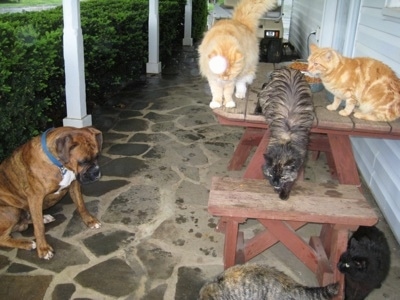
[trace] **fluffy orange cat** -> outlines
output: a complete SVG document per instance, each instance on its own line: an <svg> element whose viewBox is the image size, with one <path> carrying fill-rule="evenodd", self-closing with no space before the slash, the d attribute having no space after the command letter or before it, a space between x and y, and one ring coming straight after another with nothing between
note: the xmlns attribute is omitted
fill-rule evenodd
<svg viewBox="0 0 400 300"><path fill-rule="evenodd" d="M205 35L199 47L199 66L202 75L207 78L212 94L212 100L209 105L213 109L225 105L225 107L235 107L236 105L233 99L233 94L236 88L235 96L240 99L245 97L247 89L247 84L251 84L255 77L259 56L259 45L256 33L259 20L262 15L276 5L276 0L241 0L234 9L232 19L227 19L219 20Z"/></svg>
<svg viewBox="0 0 400 300"><path fill-rule="evenodd" d="M308 71L315 75L319 75L326 89L334 95L334 99L333 103L327 106L327 110L336 110L339 106L342 100L346 101L346 107L338 112L341 116L347 116L351 114L355 108L354 117L356 118L373 121L392 121L400 117L400 81L392 69L380 61L366 57L350 58L342 56L336 51L330 48L320 48L315 45L311 45L308 60Z"/></svg>

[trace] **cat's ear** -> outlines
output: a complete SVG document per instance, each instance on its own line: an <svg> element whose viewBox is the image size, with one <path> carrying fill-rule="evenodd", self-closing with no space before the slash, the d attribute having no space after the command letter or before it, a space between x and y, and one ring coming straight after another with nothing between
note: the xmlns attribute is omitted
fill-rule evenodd
<svg viewBox="0 0 400 300"><path fill-rule="evenodd" d="M239 51L235 51L233 55L234 56L233 59L234 62L239 62L243 60L244 59L244 55L240 52Z"/></svg>
<svg viewBox="0 0 400 300"><path fill-rule="evenodd" d="M217 51L214 50L208 54L208 58L210 59L218 55Z"/></svg>
<svg viewBox="0 0 400 300"><path fill-rule="evenodd" d="M319 48L317 47L319 46L314 45L316 44L311 44L310 47L310 53L312 53Z"/></svg>
<svg viewBox="0 0 400 300"><path fill-rule="evenodd" d="M358 246L359 243L358 242L355 238L351 238L350 243L350 247L354 248Z"/></svg>
<svg viewBox="0 0 400 300"><path fill-rule="evenodd" d="M263 155L267 166L271 166L273 162L273 159L265 153Z"/></svg>
<svg viewBox="0 0 400 300"><path fill-rule="evenodd" d="M334 55L335 54L333 50L329 50L325 53L325 57L326 61L331 61Z"/></svg>

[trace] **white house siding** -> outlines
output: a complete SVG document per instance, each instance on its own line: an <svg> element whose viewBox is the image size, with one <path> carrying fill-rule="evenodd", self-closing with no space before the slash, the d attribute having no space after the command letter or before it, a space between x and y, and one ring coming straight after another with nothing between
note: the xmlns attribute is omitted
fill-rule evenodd
<svg viewBox="0 0 400 300"><path fill-rule="evenodd" d="M345 51L347 56L356 57L363 56L375 58L389 65L400 76L400 19L388 18L381 13L386 0L353 0L352 12L346 16L342 15L349 7L349 0L293 0L293 4L289 36L289 40L297 49L301 58L308 58L308 43L316 43L320 46L329 46L341 52ZM353 149L359 170L369 186L379 206L399 243L400 243L400 141L365 138L352 138ZM321 35L318 40L313 34L307 42L308 35L319 26L321 27Z"/></svg>
<svg viewBox="0 0 400 300"><path fill-rule="evenodd" d="M369 139L365 138L352 138L353 147L359 169L370 188L379 206L390 226L398 242L400 243L400 141L394 140ZM387 18L381 13L385 3L385 0L364 0L361 4L360 14L353 55L355 57L362 56L373 57L389 65L399 76L400 72L400 18L397 22Z"/></svg>
<svg viewBox="0 0 400 300"><path fill-rule="evenodd" d="M309 43L316 43L316 36L312 35L308 38L309 34L314 31L321 25L322 18L324 5L324 0L293 0L289 38L290 43L295 47L300 57L307 58L309 53L308 45L308 39L309 41Z"/></svg>

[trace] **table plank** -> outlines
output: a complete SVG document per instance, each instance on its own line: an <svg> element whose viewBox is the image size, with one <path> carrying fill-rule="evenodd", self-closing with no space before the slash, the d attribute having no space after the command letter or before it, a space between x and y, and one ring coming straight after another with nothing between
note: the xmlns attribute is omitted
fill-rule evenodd
<svg viewBox="0 0 400 300"><path fill-rule="evenodd" d="M297 181L291 192L291 198L286 201L280 200L278 195L268 183L266 180L250 179L244 179L224 177L213 177L211 186L208 209L211 214L218 216L232 215L231 216L261 219L267 215L271 219L300 221L311 222L326 222L326 219L335 224L351 224L371 226L377 222L377 215L357 188L352 185L340 185L329 183L312 183L304 181Z"/></svg>

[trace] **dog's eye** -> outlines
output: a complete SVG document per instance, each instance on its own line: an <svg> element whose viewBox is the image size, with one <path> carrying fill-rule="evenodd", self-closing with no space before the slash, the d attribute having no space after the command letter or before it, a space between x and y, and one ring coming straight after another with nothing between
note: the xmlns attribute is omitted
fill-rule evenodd
<svg viewBox="0 0 400 300"><path fill-rule="evenodd" d="M88 160L80 160L82 161L78 161L78 163L81 167L82 166L89 164L91 162Z"/></svg>

